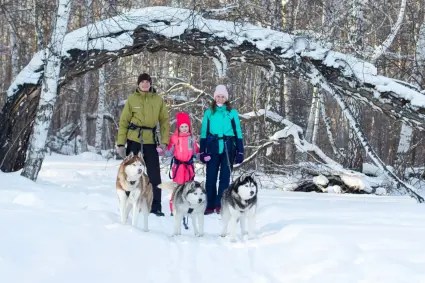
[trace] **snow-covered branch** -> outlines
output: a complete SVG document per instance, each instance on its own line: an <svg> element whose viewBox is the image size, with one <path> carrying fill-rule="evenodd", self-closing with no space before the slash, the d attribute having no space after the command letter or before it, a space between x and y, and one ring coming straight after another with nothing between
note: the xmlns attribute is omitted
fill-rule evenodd
<svg viewBox="0 0 425 283"><path fill-rule="evenodd" d="M389 48L397 34L402 24L405 12L407 0L401 0L401 5L396 23L394 25L391 29L390 33L385 40L380 46L376 47L374 52L371 57L371 63L375 63L377 59L385 53L388 48Z"/></svg>
<svg viewBox="0 0 425 283"><path fill-rule="evenodd" d="M335 168L342 168L342 166L337 162L328 157L320 148L306 141L304 137L303 131L301 127L282 117L276 113L271 111L266 111L263 109L258 110L258 111L241 114L239 116L242 121L249 121L249 120L261 118L265 116L267 120L277 125L282 129L278 131L272 136L269 138L271 142L268 142L264 145L262 145L262 148L269 146L281 139L285 139L291 136L293 137L293 140L297 148L300 152L304 152L309 153L320 162L333 166Z"/></svg>
<svg viewBox="0 0 425 283"><path fill-rule="evenodd" d="M321 87L324 90L331 94L340 106L350 125L354 131L369 157L370 157L378 168L382 170L386 177L393 182L394 188L402 188L408 194L419 202L423 203L425 199L413 191L415 190L411 185L407 184L401 180L392 172L387 168L383 162L379 157L371 146L365 134L364 134L352 112L343 97L341 91L331 86L319 71L310 63L310 76L311 81L315 81L317 85Z"/></svg>
<svg viewBox="0 0 425 283"><path fill-rule="evenodd" d="M323 47L317 42L303 38L301 40L293 35L245 23L209 19L192 10L167 7L150 7L136 10L104 20L68 33L64 39L61 55L60 87L76 77L101 66L120 57L136 54L142 50L152 52L162 51L210 58L217 57L216 47L220 47L221 58L226 58L228 63L237 62L244 62L270 69L274 65L277 71L310 79L310 69L305 63L313 64L330 85L344 89L344 94L355 99L368 103L374 108L393 118L404 120L406 124L421 130L425 129L425 95L407 87L390 78L378 75L376 69L373 65L359 59ZM43 58L44 51L40 51L19 74L8 90L8 98L0 116L0 157L5 153L5 145L17 141L11 151L21 151L5 166L0 167L6 172L20 169L17 160L21 158L28 146L29 131L22 131L25 121L33 121L38 103L41 83L44 75Z"/></svg>

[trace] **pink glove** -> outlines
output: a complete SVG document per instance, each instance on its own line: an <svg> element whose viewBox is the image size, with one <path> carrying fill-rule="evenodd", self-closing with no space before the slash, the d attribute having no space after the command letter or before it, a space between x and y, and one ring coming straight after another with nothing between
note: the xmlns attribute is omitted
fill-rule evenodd
<svg viewBox="0 0 425 283"><path fill-rule="evenodd" d="M159 145L156 149L159 154L159 156L163 156L166 149L167 149L167 145L163 144Z"/></svg>
<svg viewBox="0 0 425 283"><path fill-rule="evenodd" d="M156 150L158 152L159 156L163 156L164 154L164 152L162 148L161 147L157 147Z"/></svg>
<svg viewBox="0 0 425 283"><path fill-rule="evenodd" d="M206 162L210 161L211 159L211 157L209 156L205 156L204 159Z"/></svg>

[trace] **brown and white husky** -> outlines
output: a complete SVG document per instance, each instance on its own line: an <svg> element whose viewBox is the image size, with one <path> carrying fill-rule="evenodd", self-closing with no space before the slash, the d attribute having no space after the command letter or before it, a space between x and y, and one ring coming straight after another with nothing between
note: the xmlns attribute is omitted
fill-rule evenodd
<svg viewBox="0 0 425 283"><path fill-rule="evenodd" d="M118 172L116 183L116 189L119 201L120 214L122 223L126 224L130 210L132 209L132 225L136 227L138 213L142 211L144 216L144 231L148 231L148 217L152 206L153 196L152 186L146 173L146 166L142 154L139 152L136 156L132 152L121 162Z"/></svg>

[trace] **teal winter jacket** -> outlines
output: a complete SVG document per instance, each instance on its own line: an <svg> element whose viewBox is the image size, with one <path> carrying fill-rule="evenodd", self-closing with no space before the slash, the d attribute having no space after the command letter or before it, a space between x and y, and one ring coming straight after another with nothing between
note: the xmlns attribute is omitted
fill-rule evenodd
<svg viewBox="0 0 425 283"><path fill-rule="evenodd" d="M224 147L223 137L235 137L235 141L236 151L242 153L244 152L243 143L243 137L239 118L237 110L233 109L232 108L229 112L226 108L226 105L221 106L216 106L214 114L212 112L211 108L206 110L202 122L201 133L200 152L204 153L208 150L209 138L214 138L219 141L214 144L218 144L218 153L223 153Z"/></svg>

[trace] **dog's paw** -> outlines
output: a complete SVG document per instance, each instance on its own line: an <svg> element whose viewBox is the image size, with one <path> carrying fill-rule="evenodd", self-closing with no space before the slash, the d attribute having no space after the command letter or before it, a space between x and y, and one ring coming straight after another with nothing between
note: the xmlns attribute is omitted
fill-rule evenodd
<svg viewBox="0 0 425 283"><path fill-rule="evenodd" d="M198 233L194 235L198 237L203 237L204 235L204 233Z"/></svg>
<svg viewBox="0 0 425 283"><path fill-rule="evenodd" d="M229 242L230 241L232 243L236 243L236 238L230 238Z"/></svg>
<svg viewBox="0 0 425 283"><path fill-rule="evenodd" d="M145 228L144 227L143 232L149 232L149 229Z"/></svg>

